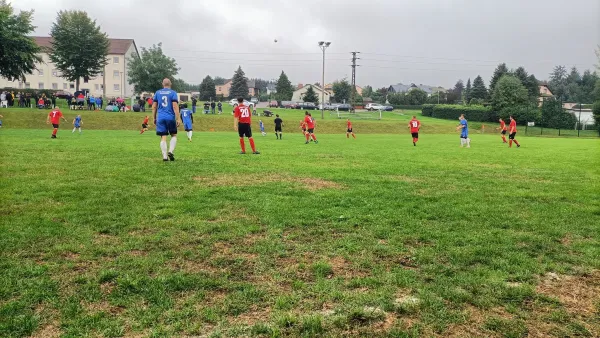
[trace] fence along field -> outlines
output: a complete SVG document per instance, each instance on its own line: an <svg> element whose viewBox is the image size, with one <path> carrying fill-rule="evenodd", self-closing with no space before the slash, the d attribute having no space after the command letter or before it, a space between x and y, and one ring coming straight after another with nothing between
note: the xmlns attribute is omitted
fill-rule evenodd
<svg viewBox="0 0 600 338"><path fill-rule="evenodd" d="M473 134L472 149L460 149L454 122L423 117L426 128L415 148L405 127L409 116L389 115L388 120L355 122L356 140L346 139L344 120L328 119L318 125L320 145L305 145L300 133L285 134L281 142L270 135L256 137L261 156L240 156L234 131L195 133L193 143L180 142L176 150L177 162L164 164L160 159L157 138L151 133L137 135L142 114L84 113L84 133L73 135L62 125L58 140L50 140L43 112L6 112L0 138L6 153L2 160L0 266L0 336L183 336L190 335L253 336L525 336L593 336L599 334L600 270L597 226L600 222L598 139L526 137L519 150L505 147L497 134ZM198 120L203 131L212 123L231 126L231 116L204 116ZM290 113L288 129L298 128ZM366 134L361 131L375 132L382 127L387 134Z"/></svg>

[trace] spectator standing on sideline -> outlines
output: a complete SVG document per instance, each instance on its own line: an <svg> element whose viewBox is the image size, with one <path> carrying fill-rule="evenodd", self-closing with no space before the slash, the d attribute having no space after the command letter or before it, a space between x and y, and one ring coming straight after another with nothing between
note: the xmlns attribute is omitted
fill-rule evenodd
<svg viewBox="0 0 600 338"><path fill-rule="evenodd" d="M0 95L0 107L8 108L8 105L7 96L6 92L2 92Z"/></svg>
<svg viewBox="0 0 600 338"><path fill-rule="evenodd" d="M211 108L212 114L215 114L216 103L213 101L211 103Z"/></svg>
<svg viewBox="0 0 600 338"><path fill-rule="evenodd" d="M102 110L103 108L103 100L101 96L100 96L96 98L96 103L99 110Z"/></svg>
<svg viewBox="0 0 600 338"><path fill-rule="evenodd" d="M144 99L140 97L138 100L138 104L140 107L141 112L145 112L145 103Z"/></svg>
<svg viewBox="0 0 600 338"><path fill-rule="evenodd" d="M217 105L218 109L218 113L219 115L222 114L222 103L220 100Z"/></svg>
<svg viewBox="0 0 600 338"><path fill-rule="evenodd" d="M192 97L192 114L195 114L196 112L197 101L196 97Z"/></svg>
<svg viewBox="0 0 600 338"><path fill-rule="evenodd" d="M24 93L20 93L19 98L19 106L23 108L26 107L25 95Z"/></svg>
<svg viewBox="0 0 600 338"><path fill-rule="evenodd" d="M150 97L147 99L147 103L150 108L152 107L153 103L153 99L154 98Z"/></svg>
<svg viewBox="0 0 600 338"><path fill-rule="evenodd" d="M56 108L56 95L53 93L51 96L51 105L52 109Z"/></svg>
<svg viewBox="0 0 600 338"><path fill-rule="evenodd" d="M31 108L32 106L32 97L30 93L27 93L26 96L26 104L28 108Z"/></svg>
<svg viewBox="0 0 600 338"><path fill-rule="evenodd" d="M7 105L8 107L12 107L14 103L14 97L12 93L10 92L8 92L6 96L7 101Z"/></svg>
<svg viewBox="0 0 600 338"><path fill-rule="evenodd" d="M205 114L209 114L210 106L211 105L207 102L205 102L204 105L204 112Z"/></svg>
<svg viewBox="0 0 600 338"><path fill-rule="evenodd" d="M90 101L92 109L93 110L95 111L96 109L96 98L93 96L91 96L90 99Z"/></svg>

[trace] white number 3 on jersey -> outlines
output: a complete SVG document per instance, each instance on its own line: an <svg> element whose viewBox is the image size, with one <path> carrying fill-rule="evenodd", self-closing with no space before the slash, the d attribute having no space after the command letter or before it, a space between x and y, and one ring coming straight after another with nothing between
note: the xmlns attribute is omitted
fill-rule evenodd
<svg viewBox="0 0 600 338"><path fill-rule="evenodd" d="M168 103L168 98L165 96L163 96L161 97L162 101L162 107L167 107Z"/></svg>

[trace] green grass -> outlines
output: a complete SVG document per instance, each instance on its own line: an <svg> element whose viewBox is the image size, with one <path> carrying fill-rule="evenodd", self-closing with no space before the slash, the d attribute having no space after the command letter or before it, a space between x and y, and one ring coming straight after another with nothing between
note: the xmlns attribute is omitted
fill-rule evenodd
<svg viewBox="0 0 600 338"><path fill-rule="evenodd" d="M472 149L459 149L457 135L423 133L418 147L413 147L402 123L398 128L403 135L359 133L357 140L347 139L343 133L319 135L320 144L305 145L300 134L286 134L281 142L271 134L255 139L262 156L238 155L238 140L234 132L195 133L193 144L179 140L176 163L162 163L156 135L136 133L138 114L130 131L85 130L82 136L61 128L58 139L50 140L50 129L1 129L0 247L0 337L49 336L183 336L187 335L240 336L384 336L407 337L455 334L518 337L533 331L555 336L596 335L600 329L597 287L600 265L599 139L521 138L522 149L504 147L497 135L474 135ZM561 281L578 281L571 285L588 286L579 295L584 312L560 297ZM3 113L5 125L40 117L34 112L13 120L14 113ZM561 280L544 284L545 273L555 272ZM89 112L83 122L95 120ZM366 123L386 125L385 121Z"/></svg>

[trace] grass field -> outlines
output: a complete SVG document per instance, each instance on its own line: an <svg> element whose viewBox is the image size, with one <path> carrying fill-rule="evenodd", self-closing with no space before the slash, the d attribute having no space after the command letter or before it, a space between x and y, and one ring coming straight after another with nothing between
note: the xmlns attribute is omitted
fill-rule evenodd
<svg viewBox="0 0 600 338"><path fill-rule="evenodd" d="M422 134L418 147L413 147L402 118L389 126L404 134L360 134L361 128L378 128L394 121L357 122L358 138L349 140L342 134L319 134L319 144L304 145L301 134L286 134L280 142L271 134L256 139L261 156L241 156L234 132L196 132L193 143L180 141L176 150L177 162L162 163L157 136L135 132L140 119L137 115L130 130L85 130L83 135L71 134L66 125L52 141L49 129L1 129L0 250L0 337L106 336L382 336L405 337L428 336L600 336L600 140L592 139L521 138L522 148L507 149L496 135L473 135L472 149L460 149L457 134ZM19 120L33 121L21 128L34 128L43 113L26 113ZM456 124L452 121L430 121L443 132ZM17 122L12 113L2 112L6 127ZM337 129L336 121L325 120L320 127ZM90 116L84 126L103 122Z"/></svg>

